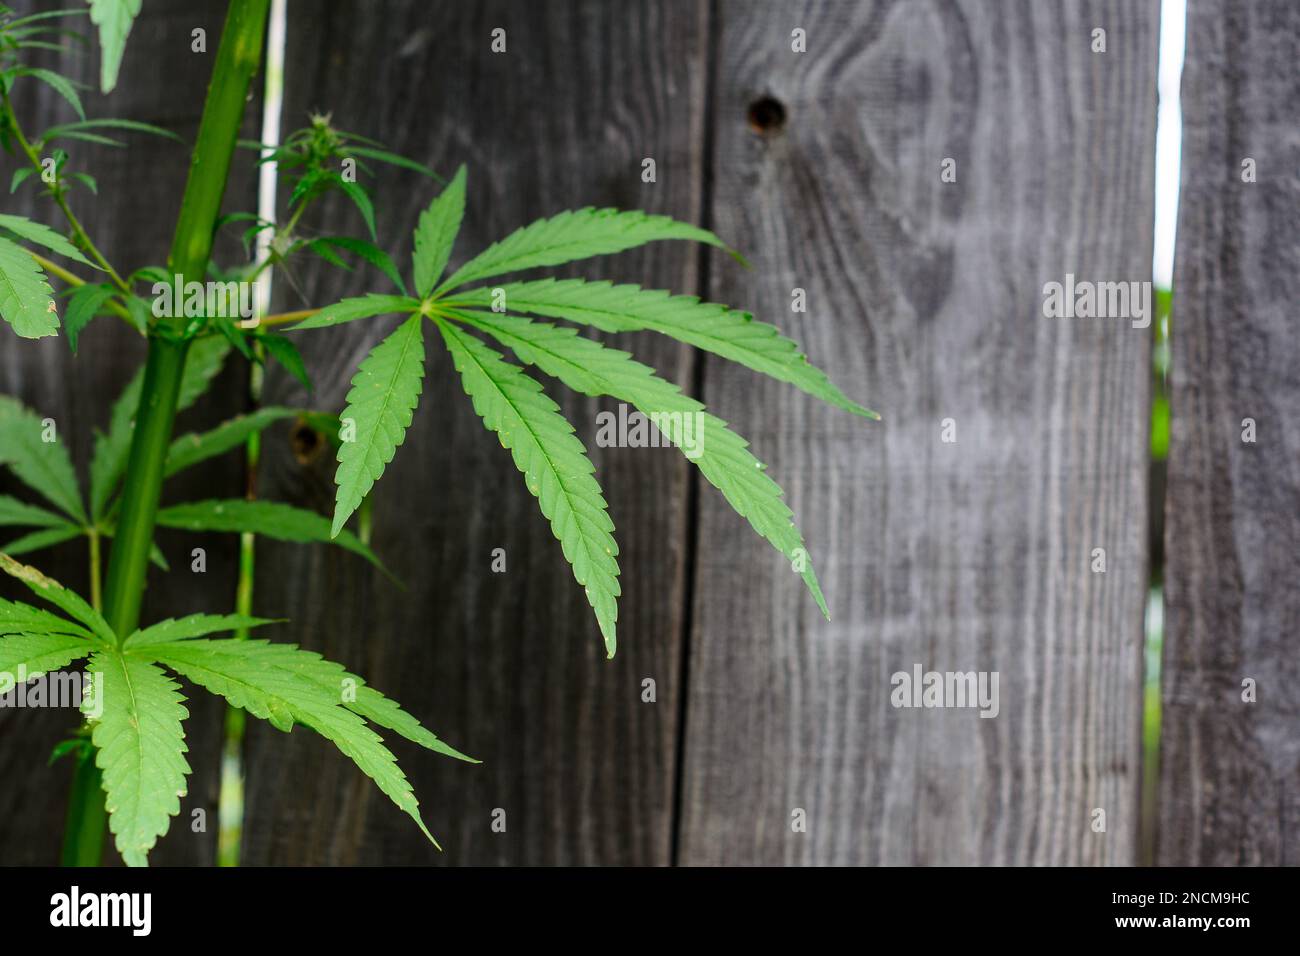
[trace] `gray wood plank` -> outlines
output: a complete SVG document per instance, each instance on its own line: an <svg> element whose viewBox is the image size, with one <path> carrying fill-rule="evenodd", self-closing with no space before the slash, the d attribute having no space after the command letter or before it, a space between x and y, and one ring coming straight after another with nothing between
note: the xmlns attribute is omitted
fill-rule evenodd
<svg viewBox="0 0 1300 956"><path fill-rule="evenodd" d="M1187 50L1182 93L1184 123L1182 188L1177 244L1171 378L1172 421L1167 508L1166 614L1158 862L1179 865L1293 865L1300 862L1300 736L1296 732L1300 698L1296 647L1300 600L1295 584L1300 568L1300 351L1293 327L1300 288L1295 267L1300 231L1295 214L1300 175L1300 78L1294 66L1300 43L1300 7L1282 0L1241 3L1194 0L1188 5ZM1257 182L1242 182L1242 162L1255 162ZM1254 421L1255 442L1243 441L1244 419ZM1246 680L1256 682L1254 703L1244 700Z"/></svg>
<svg viewBox="0 0 1300 956"><path fill-rule="evenodd" d="M399 743L394 747L446 852L434 854L405 817L329 745L301 730L289 739L262 725L250 732L246 856L248 863L659 864L669 862L685 544L686 469L672 449L598 449L593 442L598 404L552 390L592 453L615 520L623 570L619 654L607 663L589 610L543 518L507 455L474 415L441 343L429 330L425 387L413 426L377 490L373 544L410 587L402 594L348 554L265 545L260 550L257 607L293 619L280 635L349 664L483 766L466 766ZM310 109L330 110L337 125L378 139L447 175L467 162L470 203L452 265L531 219L587 204L638 207L696 222L701 210L705 41L703 8L689 2L607 4L558 0L542 4L392 2L377 17L360 2L292 3L285 131L301 125ZM356 364L394 323L391 319L301 336L318 388L313 404L337 412ZM303 463L283 437L269 443L261 492L328 512L332 507L332 454ZM381 240L405 270L415 220L438 188L413 174L385 171L376 188ZM695 289L697 252L688 246L661 246L576 268L574 274L630 279L686 291ZM283 308L323 303L385 283L313 267L301 271L302 300L278 285ZM627 339L642 358L682 382L691 361L686 350L648 339ZM356 214L339 204L311 222L314 229L359 230ZM284 375L268 379L267 401L304 402L308 397ZM658 183L641 183L641 159L657 158ZM493 548L507 551L507 574L489 572ZM491 30L506 29L507 53L490 52ZM657 703L641 703L641 680L657 680ZM506 833L490 830L495 808L506 810Z"/></svg>
<svg viewBox="0 0 1300 956"><path fill-rule="evenodd" d="M1098 282L1150 277L1157 3L833 2L795 5L720 3L712 209L714 228L753 259L752 273L713 258L709 293L788 329L849 393L884 414L884 424L868 424L710 357L703 397L743 433L789 494L835 618L825 623L784 559L753 537L711 489L702 490L692 624L680 860L689 864L1131 864L1136 856L1148 394L1148 334L1122 319L1044 319L1043 284L1073 275ZM927 670L999 672L1000 712L991 720L969 709L894 709L890 676L918 664ZM767 95L785 104L785 127L759 135L746 123L748 105ZM1090 52L1091 30L1107 29L1107 53ZM1091 550L1107 549L1107 573L1090 572ZM807 290L808 313L791 313L792 289ZM806 29L807 53L791 52L791 30ZM957 182L940 181L944 158L956 159ZM1091 831L1094 807L1106 811L1106 833ZM956 422L956 443L940 440L946 418ZM806 811L807 832L793 832L794 811Z"/></svg>
<svg viewBox="0 0 1300 956"><path fill-rule="evenodd" d="M95 88L82 96L89 116L140 119L175 131L190 143L195 135L225 9L221 0L150 0L133 28L117 90L108 96L98 94L98 43L43 63ZM16 396L43 414L54 418L84 480L93 446L93 430L106 428L110 405L144 358L144 341L117 319L100 318L85 331L74 359L63 337L27 342L0 328L0 392ZM70 201L92 236L121 273L165 259L189 164L188 146L150 137L130 136L127 150L73 143L70 168L92 173L99 182L99 198L82 191ZM0 711L0 774L7 783L0 791L0 861L8 865L58 862L71 767L67 761L45 768L51 746L79 724L74 715L40 710ZM214 858L222 706L204 692L191 694L187 738L193 774L180 816L151 858L157 864L209 864ZM159 543L173 564L169 575L151 569L144 620L195 612L228 610L233 602L236 554L233 541L212 542L206 575L191 575L187 547L170 533L160 533ZM239 461L232 457L167 483L169 501L237 493L241 485ZM207 397L181 418L180 427L191 429L213 424L243 407L244 373L232 364ZM16 86L16 105L29 132L76 118L56 93L33 80ZM27 559L67 584L88 594L85 543L70 543ZM29 182L4 208L62 229L61 217L51 203L37 197ZM252 196L251 164L245 162L232 178L228 196ZM199 26L209 31L208 56L191 53L191 31ZM26 497L30 493L6 474L0 478L0 492ZM196 834L190 825L194 809L204 809L210 826ZM17 159L4 155L0 169L6 189ZM0 581L0 594L25 600L21 587ZM254 114L246 130L257 128Z"/></svg>

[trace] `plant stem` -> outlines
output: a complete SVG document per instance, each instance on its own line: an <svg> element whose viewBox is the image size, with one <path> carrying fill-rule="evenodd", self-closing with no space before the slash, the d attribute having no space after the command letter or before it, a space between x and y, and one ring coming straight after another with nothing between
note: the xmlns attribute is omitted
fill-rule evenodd
<svg viewBox="0 0 1300 956"><path fill-rule="evenodd" d="M120 642L135 629L138 624L163 477L163 467L172 436L177 404L189 343L174 341L151 333L142 387L140 405L137 411L130 453L123 483L120 514L110 554L105 599L105 616Z"/></svg>
<svg viewBox="0 0 1300 956"><path fill-rule="evenodd" d="M160 319L151 330L143 384L123 487L121 513L110 555L104 614L121 642L138 624L166 458L189 343L173 338L180 330L176 319ZM249 83L260 61L270 0L231 0L208 92L169 259L172 274L202 277L210 254L213 234L244 110ZM78 773L70 805L64 859L97 862L106 818L102 794ZM99 770L92 770L98 786Z"/></svg>
<svg viewBox="0 0 1300 956"><path fill-rule="evenodd" d="M101 859L105 825L105 806L100 789L101 783L99 770L95 765L95 750L88 745L85 751L77 755L67 817L68 833L76 836L65 837L60 863L65 866L96 866ZM89 574L93 608L98 611L102 610L100 581L101 573L101 552L99 531L92 528L89 532ZM83 723L82 733L87 733L88 724Z"/></svg>
<svg viewBox="0 0 1300 956"><path fill-rule="evenodd" d="M89 538L89 573L92 607L98 611L102 611L101 566L101 541L100 534L97 528L91 528L88 534Z"/></svg>
<svg viewBox="0 0 1300 956"><path fill-rule="evenodd" d="M263 327L274 326L302 321L319 312L319 308L307 309L274 314L263 317L258 324Z"/></svg>
<svg viewBox="0 0 1300 956"><path fill-rule="evenodd" d="M107 817L101 780L101 773L95 763L95 750L90 748L78 757L69 802L61 861L62 866L83 867L98 866L101 860Z"/></svg>

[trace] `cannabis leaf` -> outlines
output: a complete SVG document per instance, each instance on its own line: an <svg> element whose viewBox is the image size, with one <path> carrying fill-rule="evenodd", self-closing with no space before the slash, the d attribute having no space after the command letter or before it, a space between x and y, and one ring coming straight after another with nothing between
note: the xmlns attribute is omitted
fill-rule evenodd
<svg viewBox="0 0 1300 956"><path fill-rule="evenodd" d="M209 639L211 634L275 623L243 614L197 614L161 621L136 631L120 644L105 620L78 595L37 571L0 553L0 568L78 621L21 603L0 599L0 674L24 668L27 680L90 655L88 673L99 676L101 694L83 699L83 711L92 722L91 738L102 773L111 828L119 851L128 865L145 865L150 851L179 810L189 772L182 722L188 715L177 685L158 665L162 665L286 732L299 722L331 740L436 843L422 821L412 789L393 756L366 720L443 755L470 762L478 762L442 742L395 702L372 689L340 665L292 645L240 639Z"/></svg>
<svg viewBox="0 0 1300 956"><path fill-rule="evenodd" d="M618 568L607 508L580 440L538 383L465 330L466 325L482 331L578 392L620 398L648 416L756 530L792 562L824 615L826 602L781 489L749 451L747 443L701 405L624 353L578 336L575 330L504 313L503 309L586 324L608 332L653 330L793 385L830 404L869 419L880 416L850 399L785 336L749 313L688 296L601 281L543 279L466 289L464 285L499 275L622 251L657 240L685 239L717 247L744 261L710 231L645 212L587 208L532 222L495 243L442 280L464 213L465 167L419 218L413 241L414 289L420 298L368 295L329 305L293 328L321 328L392 312L413 314L382 346L389 361L378 371L393 373L392 341L426 315L435 322L478 414L512 452L593 606L610 655L614 652ZM391 439L374 459L341 448L334 530L339 528L382 472L408 427L423 368L404 377L411 384L388 429L378 429L371 414L357 437L378 432ZM371 395L386 395L383 377L374 375L378 348L365 360L354 384L365 379ZM371 463L363 470L352 459Z"/></svg>
<svg viewBox="0 0 1300 956"><path fill-rule="evenodd" d="M336 536L392 459L397 446L403 442L421 391L424 371L423 319L415 314L378 344L362 362L354 378L341 419L345 429L351 424L355 435L341 444L338 453L336 504L331 533Z"/></svg>
<svg viewBox="0 0 1300 956"><path fill-rule="evenodd" d="M587 452L556 405L543 392L540 385L520 369L505 362L500 354L441 318L437 322L466 392L487 428L497 433L503 446L510 450L530 492L536 497L578 580L596 614L609 657L615 653L618 585L617 547L611 533L614 528Z"/></svg>
<svg viewBox="0 0 1300 956"><path fill-rule="evenodd" d="M112 91L116 84L127 38L134 19L140 12L142 0L89 0L91 21L99 28L102 55L101 70L101 87L104 94Z"/></svg>

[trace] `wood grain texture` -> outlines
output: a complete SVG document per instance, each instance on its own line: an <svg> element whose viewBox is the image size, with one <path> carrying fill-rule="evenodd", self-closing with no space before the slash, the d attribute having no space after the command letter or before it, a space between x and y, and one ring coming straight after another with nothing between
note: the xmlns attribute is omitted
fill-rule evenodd
<svg viewBox="0 0 1300 956"><path fill-rule="evenodd" d="M711 489L702 490L690 655L680 858L686 864L1104 864L1133 862L1136 853L1149 353L1147 334L1121 319L1044 319L1043 284L1054 279L1144 280L1150 277L1157 3L932 2L720 3L714 102L713 227L753 259L752 273L713 259L709 294L786 328L850 395L883 413L882 425L855 420L789 389L709 358L703 398L748 437L788 492L835 618L824 622L786 561L751 536ZM973 710L899 710L890 705L891 675L919 664L931 670L1000 672L1000 714L984 720ZM759 135L746 124L747 105L765 95L785 104L785 128ZM1107 53L1090 53L1091 30L1107 29ZM1107 573L1090 572L1091 550L1106 548ZM808 313L792 313L792 289L807 290ZM806 29L807 53L791 52L793 28ZM956 159L957 182L940 182L944 158ZM1091 831L1094 807L1106 810L1106 833ZM943 419L954 420L957 442L941 441ZM794 811L806 811L807 832L793 832Z"/></svg>
<svg viewBox="0 0 1300 956"><path fill-rule="evenodd" d="M468 766L398 743L395 748L445 853L435 854L405 817L329 745L302 730L286 737L261 725L250 734L246 858L248 863L549 864L664 864L669 858L684 573L686 480L684 463L673 450L594 448L597 404L551 389L589 448L616 521L623 573L618 656L606 662L593 616L521 476L473 412L439 338L428 330L426 383L412 428L376 491L374 545L410 589L402 594L354 557L332 550L261 545L256 607L293 620L279 635L347 663L456 746L485 761ZM449 176L461 162L468 164L468 206L452 266L531 219L586 205L642 208L698 222L702 201L702 133L706 50L703 9L693 3L427 3L294 2L290 7L285 130L301 126L310 109L331 110L337 126L371 136ZM391 317L299 337L319 387L312 404L338 412L359 359L395 324ZM440 188L416 175L384 169L375 187L381 242L409 275L410 237L418 215ZM331 453L302 464L282 435L268 443L261 493L329 512L333 501ZM687 245L663 245L582 265L571 274L637 280L652 286L696 291L697 252ZM314 266L301 272L301 298L279 282L283 308L323 303L387 284L377 274L347 275ZM691 362L688 351L650 338L628 339L640 357L682 382ZM339 203L307 218L313 231L361 229L354 211ZM266 401L300 403L308 398L291 380L272 374ZM657 159L657 184L641 183L642 158ZM642 679L657 681L657 703L641 703ZM489 571L494 548L506 549L507 573ZM507 52L491 52L491 31L506 30ZM490 830L496 808L506 810L506 833Z"/></svg>
<svg viewBox="0 0 1300 956"><path fill-rule="evenodd" d="M1176 261L1171 388L1172 423L1167 508L1166 621L1158 860L1177 865L1300 864L1300 736L1296 733L1300 702L1300 594L1295 587L1300 565L1300 358L1293 322L1300 289L1295 267L1300 231L1295 212L1300 189L1300 7L1282 0L1248 3L1193 0L1188 4L1187 53L1183 79L1183 165ZM1255 161L1257 182L1242 182L1242 162ZM1243 680L1256 681L1256 702L1243 701ZM1243 442L1243 419L1255 422L1256 441Z"/></svg>
<svg viewBox="0 0 1300 956"><path fill-rule="evenodd" d="M40 62L95 88L82 94L88 116L136 119L168 128L193 142L210 71L210 55L191 53L191 30L206 28L213 54L226 7L220 0L150 0L132 30L117 90L108 96L98 94L98 43L65 55L48 57ZM105 429L112 402L144 359L144 341L119 320L103 316L86 329L74 358L63 336L27 342L0 328L0 393L13 395L57 423L59 439L67 442L85 484L95 429ZM189 164L188 145L129 134L127 150L71 143L69 169L91 172L99 183L99 198L81 190L70 203L97 243L121 273L165 259ZM44 710L3 710L0 719L0 862L6 864L57 863L72 766L66 761L46 768L51 747L79 724L74 714ZM205 693L188 693L191 717L186 724L192 774L180 817L151 857L156 864L201 864L213 861L222 706ZM230 609L235 587L234 542L212 543L206 575L191 575L187 546L165 531L157 539L173 565L168 575L151 568L144 621L188 613ZM238 460L229 457L167 482L167 501L237 493L241 486ZM244 373L232 363L208 395L180 419L180 428L201 429L243 408ZM15 86L16 108L29 134L75 118L65 102L44 85L28 80ZM85 543L76 541L23 559L87 594ZM38 199L30 182L5 202L5 210L63 229L60 214L48 200ZM228 197L251 196L251 164L246 163L232 176ZM32 494L6 474L0 477L0 492L27 498ZM189 826L195 809L204 810L211 825L204 833ZM19 600L31 597L21 587L3 581L0 593ZM7 187L17 159L3 155L0 175ZM247 129L257 128L256 107ZM105 861L117 862L116 852L109 850Z"/></svg>

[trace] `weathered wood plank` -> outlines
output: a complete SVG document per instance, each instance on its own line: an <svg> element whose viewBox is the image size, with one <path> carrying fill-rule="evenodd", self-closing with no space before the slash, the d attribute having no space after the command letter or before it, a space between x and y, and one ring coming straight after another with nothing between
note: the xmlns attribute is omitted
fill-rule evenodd
<svg viewBox="0 0 1300 956"><path fill-rule="evenodd" d="M93 429L106 429L109 407L144 358L144 341L118 320L101 317L86 330L74 359L63 337L20 341L6 328L0 330L0 392L16 396L56 422L84 480L93 446ZM132 31L117 91L106 97L89 90L83 96L88 115L143 120L172 130L193 142L226 5L218 0L150 0ZM165 259L189 164L188 146L149 137L131 136L125 150L76 143L68 147L72 168L94 174L100 194L76 193L71 202L92 236L122 273ZM75 715L38 710L0 712L0 858L5 864L57 863L71 772L68 761L44 768L52 745L77 727ZM187 736L192 775L181 816L151 858L158 864L199 864L213 861L222 706L205 693L191 695ZM211 542L207 574L190 574L188 553L169 532L158 538L173 567L169 575L151 569L145 621L202 610L229 610L235 593L234 541ZM168 500L238 493L241 485L239 460L232 457L167 483ZM75 118L59 96L42 84L24 80L15 89L20 117L32 132ZM217 381L212 393L181 419L182 428L200 428L242 408L243 372L232 367ZM70 543L29 558L46 572L87 593L85 543ZM98 46L94 44L42 63L98 89ZM38 200L29 182L4 208L62 229L58 212L47 200ZM252 196L251 164L245 162L232 178L228 196ZM208 55L191 53L191 30L202 27L210 39ZM196 834L190 825L194 809L205 810L210 827ZM5 474L0 491L24 497L30 494ZM4 156L0 173L7 188L16 158ZM23 590L2 582L0 592L22 600Z"/></svg>
<svg viewBox="0 0 1300 956"><path fill-rule="evenodd" d="M246 859L249 863L654 864L669 861L686 518L685 465L671 449L595 449L595 403L555 394L589 446L616 523L624 576L618 656L605 662L593 616L510 458L475 417L440 342L430 329L425 389L411 431L377 490L373 543L410 587L402 594L348 554L264 545L259 560L257 607L293 619L280 635L348 663L484 766L466 766L399 743L395 748L447 853L435 855L397 810L328 745L302 731L290 738L257 726L250 738ZM701 210L705 41L703 8L690 3L554 2L541 4L392 2L376 16L371 5L356 2L292 3L287 73L286 131L302 125L309 109L332 110L335 124L376 138L447 175L467 162L470 203L452 265L531 219L584 204L641 207L696 222ZM300 337L318 385L317 407L338 411L357 362L393 324L391 318ZM405 270L414 222L439 188L413 174L384 171L377 190L381 240ZM262 493L328 511L332 506L332 454L303 466L282 439L268 443ZM574 270L684 290L696 287L696 250L680 245L656 247ZM386 281L314 268L300 272L307 304L322 304ZM681 382L690 361L687 351L647 339L634 341L641 357ZM359 230L356 214L339 204L313 223L315 229ZM306 401L295 383L275 374L268 380L267 401ZM658 184L641 183L641 160L657 158ZM641 703L641 680L656 679L658 703ZM490 573L493 548L505 548L508 573ZM507 52L491 52L491 30L506 30ZM490 830L495 807L506 810L506 833ZM281 281L282 306L300 307Z"/></svg>
<svg viewBox="0 0 1300 956"><path fill-rule="evenodd" d="M747 436L789 493L835 617L825 623L785 561L752 537L710 488L701 492L680 845L682 863L953 864L1131 863L1136 858L1149 348L1147 334L1122 319L1044 319L1043 284L1055 279L1144 280L1150 275L1157 3L1052 4L960 2L826 3L800 6L722 2L719 25L712 208L715 228L754 260L749 274L715 256L709 293L787 328L848 392L884 414L884 424L865 423L710 358L703 397ZM891 674L923 669L1000 673L1000 711L994 720L971 711L892 708ZM785 128L759 135L746 125L747 106L765 95L785 104ZM1107 53L1089 51L1093 27L1107 30ZM1106 548L1107 573L1091 573L1091 550ZM808 313L791 313L793 289L807 290ZM792 29L806 29L807 53L792 53ZM943 159L956 159L956 183L941 182ZM1094 807L1106 811L1106 833L1091 831ZM792 832L794 811L806 811L807 832ZM944 420L954 421L957 442L942 442Z"/></svg>
<svg viewBox="0 0 1300 956"><path fill-rule="evenodd" d="M1295 268L1300 232L1295 213L1300 180L1300 80L1294 65L1300 49L1300 6L1280 0L1248 4L1195 0L1188 4L1187 47L1182 94L1184 130L1171 379L1172 420L1167 507L1166 615L1158 856L1160 863L1183 865L1297 864L1300 860L1300 755L1297 629L1300 619L1300 435L1294 426L1300 409L1300 352L1293 323L1300 287ZM1257 181L1243 182L1243 161L1253 160ZM1255 441L1245 441L1246 419L1253 421ZM1247 679L1255 684L1254 701L1245 701Z"/></svg>

